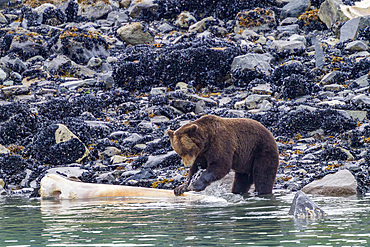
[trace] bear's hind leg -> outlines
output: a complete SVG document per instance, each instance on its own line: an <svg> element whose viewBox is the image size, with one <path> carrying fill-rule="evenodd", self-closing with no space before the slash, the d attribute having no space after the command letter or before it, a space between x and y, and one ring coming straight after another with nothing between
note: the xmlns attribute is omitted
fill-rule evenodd
<svg viewBox="0 0 370 247"><path fill-rule="evenodd" d="M270 155L261 155L257 158L254 160L253 173L253 178L255 186L255 188L258 194L272 194L273 184L274 186L277 170L277 169L279 162L278 154L271 153L267 153Z"/></svg>
<svg viewBox="0 0 370 247"><path fill-rule="evenodd" d="M250 187L253 183L253 176L252 178L251 174L246 174L235 172L235 176L232 188L232 193L237 194L244 194L248 192L250 188Z"/></svg>

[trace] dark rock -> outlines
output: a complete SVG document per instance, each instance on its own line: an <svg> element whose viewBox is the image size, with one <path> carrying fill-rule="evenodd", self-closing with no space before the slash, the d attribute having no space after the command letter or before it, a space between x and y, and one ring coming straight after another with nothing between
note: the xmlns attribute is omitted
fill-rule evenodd
<svg viewBox="0 0 370 247"><path fill-rule="evenodd" d="M280 17L282 18L291 17L297 17L310 8L310 0L298 0L294 1L291 1L287 4L281 9Z"/></svg>
<svg viewBox="0 0 370 247"><path fill-rule="evenodd" d="M59 124L55 124L47 127L40 131L35 137L33 141L31 154L34 158L45 164L59 165L63 165L76 162L79 162L88 155L88 151L85 145L71 132L63 125Z"/></svg>
<svg viewBox="0 0 370 247"><path fill-rule="evenodd" d="M152 48L145 46L136 46L131 48L127 48L124 55L120 60L118 68L114 71L113 76L117 84L131 91L139 89L143 92L150 91L150 87L157 86L169 86L174 88L177 82L182 81L188 82L194 81L193 86L200 87L207 85L211 85L223 87L223 81L229 70L232 61L235 56L239 54L239 49L230 43L226 42L216 42L208 40L196 40L193 42L184 42L180 44L167 46L160 48Z"/></svg>

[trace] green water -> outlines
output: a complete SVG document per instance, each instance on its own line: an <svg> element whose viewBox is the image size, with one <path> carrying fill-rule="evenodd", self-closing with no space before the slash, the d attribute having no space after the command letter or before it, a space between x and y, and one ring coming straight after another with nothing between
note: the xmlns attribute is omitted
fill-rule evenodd
<svg viewBox="0 0 370 247"><path fill-rule="evenodd" d="M112 198L63 201L16 198L0 198L0 246L230 246L234 245L247 246L370 246L370 196L360 197L312 197L328 214L326 219L314 222L296 222L288 213L294 194L287 194L277 191L274 198L263 198L254 196L242 197L230 194L224 195L223 199L212 197L197 202Z"/></svg>

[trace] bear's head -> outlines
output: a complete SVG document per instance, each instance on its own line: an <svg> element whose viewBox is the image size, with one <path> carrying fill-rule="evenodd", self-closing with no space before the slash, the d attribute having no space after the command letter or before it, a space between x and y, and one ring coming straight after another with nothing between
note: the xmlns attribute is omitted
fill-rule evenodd
<svg viewBox="0 0 370 247"><path fill-rule="evenodd" d="M175 131L169 130L167 132L170 138L171 145L175 151L182 159L185 167L189 167L193 165L197 157L201 151L199 143L199 136L197 135L198 127L196 124L186 124Z"/></svg>

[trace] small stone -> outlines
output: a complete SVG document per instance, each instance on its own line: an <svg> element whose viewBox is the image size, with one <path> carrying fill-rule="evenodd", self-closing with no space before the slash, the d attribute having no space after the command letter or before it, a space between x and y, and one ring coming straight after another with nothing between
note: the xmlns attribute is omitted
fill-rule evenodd
<svg viewBox="0 0 370 247"><path fill-rule="evenodd" d="M194 32L194 31L199 33L204 31L206 29L207 23L208 22L214 21L216 20L212 17L208 17L203 19L202 20L195 23L189 27L188 31L190 32Z"/></svg>
<svg viewBox="0 0 370 247"><path fill-rule="evenodd" d="M278 53L286 52L295 53L303 50L306 48L303 42L299 41L277 40L276 40L271 43L271 48L276 49Z"/></svg>
<svg viewBox="0 0 370 247"><path fill-rule="evenodd" d="M112 164L117 164L126 162L126 161L129 159L125 157L120 155L115 155L111 157L111 160Z"/></svg>
<svg viewBox="0 0 370 247"><path fill-rule="evenodd" d="M279 32L280 33L288 32L289 33L298 33L299 27L299 25L297 24L290 24L292 25L278 26L277 29Z"/></svg>
<svg viewBox="0 0 370 247"><path fill-rule="evenodd" d="M80 4L79 13L81 17L84 17L90 20L97 20L103 17L103 16L107 16L112 10L113 9L111 5L106 3L104 2L106 1L99 1L94 4Z"/></svg>
<svg viewBox="0 0 370 247"><path fill-rule="evenodd" d="M123 8L128 8L130 6L131 2L131 0L121 0L120 3L120 7Z"/></svg>
<svg viewBox="0 0 370 247"><path fill-rule="evenodd" d="M314 202L303 192L302 191L298 191L295 195L291 207L289 211L289 215L293 215L296 220L312 220L321 219L325 217L326 213Z"/></svg>
<svg viewBox="0 0 370 247"><path fill-rule="evenodd" d="M94 58L91 58L88 62L87 66L90 68L95 68L101 66L103 62L102 61L101 59L97 57L92 57Z"/></svg>
<svg viewBox="0 0 370 247"><path fill-rule="evenodd" d="M366 43L362 41L358 40L351 42L346 45L345 50L352 51L364 51L368 50L368 47Z"/></svg>
<svg viewBox="0 0 370 247"><path fill-rule="evenodd" d="M284 19L280 22L281 27L282 26L289 25L298 23L299 19L295 17L288 17Z"/></svg>
<svg viewBox="0 0 370 247"><path fill-rule="evenodd" d="M14 85L16 86L11 86L5 87L1 89L0 90L4 95L5 97L9 97L13 95L21 95L28 94L29 92L29 88L28 86L20 85Z"/></svg>
<svg viewBox="0 0 370 247"><path fill-rule="evenodd" d="M128 24L121 27L117 30L117 34L121 40L126 42L131 45L146 44L152 43L154 39L152 35L148 30L144 32L144 26L139 22L135 22Z"/></svg>
<svg viewBox="0 0 370 247"><path fill-rule="evenodd" d="M132 0L127 10L128 10L130 16L132 17L136 17L140 14L142 10L146 10L150 11L154 13L157 8L158 8L158 4L154 3L156 2L152 0Z"/></svg>
<svg viewBox="0 0 370 247"><path fill-rule="evenodd" d="M327 74L321 79L320 84L323 86L332 84L336 82L342 74L340 71L333 71Z"/></svg>
<svg viewBox="0 0 370 247"><path fill-rule="evenodd" d="M115 147L106 147L104 151L100 154L103 155L105 157L112 157L116 155L118 155L122 153L121 150Z"/></svg>
<svg viewBox="0 0 370 247"><path fill-rule="evenodd" d="M165 24L160 25L158 28L159 31L163 33L167 33L173 31L175 28L171 25L167 23L163 23Z"/></svg>
<svg viewBox="0 0 370 247"><path fill-rule="evenodd" d="M318 194L328 196L340 196L353 195L357 194L357 182L355 178L350 171L346 170L341 170L335 173L327 175L321 179L314 181L302 188L302 192L313 194Z"/></svg>
<svg viewBox="0 0 370 247"><path fill-rule="evenodd" d="M352 103L358 106L363 107L369 107L370 105L370 97L364 94L362 94L354 96L351 100Z"/></svg>

